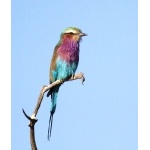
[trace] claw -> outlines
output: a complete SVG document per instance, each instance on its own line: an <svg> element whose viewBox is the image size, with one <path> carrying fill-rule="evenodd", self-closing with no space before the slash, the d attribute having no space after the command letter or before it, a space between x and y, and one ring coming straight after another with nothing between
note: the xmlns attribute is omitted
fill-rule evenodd
<svg viewBox="0 0 150 150"><path fill-rule="evenodd" d="M74 75L73 73L71 78L73 78L74 80L75 74Z"/></svg>
<svg viewBox="0 0 150 150"><path fill-rule="evenodd" d="M62 79L60 80L61 84L62 84L66 81Z"/></svg>

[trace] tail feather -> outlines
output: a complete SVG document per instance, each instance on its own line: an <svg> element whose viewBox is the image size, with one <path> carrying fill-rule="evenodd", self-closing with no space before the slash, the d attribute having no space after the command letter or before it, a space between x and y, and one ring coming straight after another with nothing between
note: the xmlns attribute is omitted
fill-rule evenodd
<svg viewBox="0 0 150 150"><path fill-rule="evenodd" d="M50 111L49 125L48 130L48 138L47 136L48 140L50 140L52 127L53 119L53 115Z"/></svg>
<svg viewBox="0 0 150 150"><path fill-rule="evenodd" d="M50 116L49 120L48 133L48 140L50 140L52 128L53 120L53 114L55 113L57 101L57 98L60 85L53 87L49 92L48 91L49 95L51 95L51 101Z"/></svg>

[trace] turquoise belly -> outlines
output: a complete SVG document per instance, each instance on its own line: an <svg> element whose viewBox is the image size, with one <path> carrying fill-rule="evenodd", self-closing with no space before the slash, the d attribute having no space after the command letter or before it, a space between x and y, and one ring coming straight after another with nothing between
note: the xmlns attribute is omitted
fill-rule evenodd
<svg viewBox="0 0 150 150"><path fill-rule="evenodd" d="M70 78L74 73L75 75L76 68L77 70L78 63L73 62L71 63L70 64L60 58L58 58L56 64L56 69L52 71L53 77L55 77L55 80L65 80L66 78Z"/></svg>

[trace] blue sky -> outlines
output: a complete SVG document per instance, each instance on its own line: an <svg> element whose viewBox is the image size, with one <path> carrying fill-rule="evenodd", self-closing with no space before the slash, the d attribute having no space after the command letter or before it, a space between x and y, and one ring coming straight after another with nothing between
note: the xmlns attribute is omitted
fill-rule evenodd
<svg viewBox="0 0 150 150"><path fill-rule="evenodd" d="M137 150L137 129L138 87L138 67L138 40L137 36L138 32L137 15L137 1L121 0L107 0L103 2L96 0L88 2L84 0L75 2L66 0L53 2L51 1L24 1L12 0L12 90L12 128L12 149L16 150L22 149L23 144L25 149L30 149L28 121L24 117L22 113L22 107L29 115L33 112L41 87L49 83L49 65L53 52L54 47L57 43L61 32L68 26L75 26L80 28L89 35L82 39L80 51L80 60L77 72L84 72L86 80L83 87L79 80L65 83L61 88L59 93L57 109L54 118L51 141L47 142L47 132L49 115L50 99L45 96L37 116L38 121L35 127L36 133L36 140L38 149L69 149L88 150L92 149L97 150Z"/></svg>

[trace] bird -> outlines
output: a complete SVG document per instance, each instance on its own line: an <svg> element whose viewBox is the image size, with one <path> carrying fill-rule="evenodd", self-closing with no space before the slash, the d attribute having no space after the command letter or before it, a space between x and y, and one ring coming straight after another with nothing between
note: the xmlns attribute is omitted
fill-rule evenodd
<svg viewBox="0 0 150 150"><path fill-rule="evenodd" d="M60 34L60 38L56 46L55 46L53 54L50 65L49 78L50 84L56 81L56 80L60 80L63 82L65 82L65 80L69 79L74 76L79 63L79 59L80 43L82 41L82 37L85 36L87 36L87 34L82 32L81 29L80 29L76 27L68 27ZM61 84L60 84L53 87L48 91L47 96L48 98L51 94L51 99L50 114L48 132L48 140L50 139L51 135L52 126L53 122L53 116L56 110L57 100L58 93L60 88Z"/></svg>

